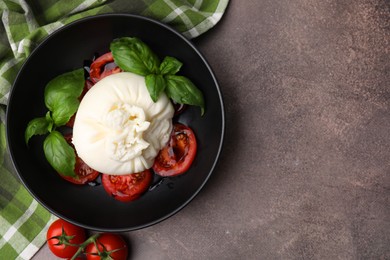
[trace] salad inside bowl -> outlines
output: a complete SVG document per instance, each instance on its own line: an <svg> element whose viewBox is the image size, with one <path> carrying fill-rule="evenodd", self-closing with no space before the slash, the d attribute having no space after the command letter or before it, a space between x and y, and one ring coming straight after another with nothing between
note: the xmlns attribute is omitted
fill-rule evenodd
<svg viewBox="0 0 390 260"><path fill-rule="evenodd" d="M52 34L34 50L19 72L11 92L7 109L7 136L11 157L20 179L33 196L50 211L59 217L85 228L101 231L125 231L139 229L159 222L173 215L189 203L199 192L210 176L217 162L222 146L224 131L224 114L222 98L216 79L209 65L193 44L171 28L159 22L139 16L119 14L108 14L82 19L66 26ZM169 152L184 146L178 141L184 136L196 144L196 153L191 153L191 162L178 174L163 170ZM131 200L121 200L118 192L108 190L106 183L117 183L121 179L125 184L142 178L142 190L136 189ZM69 182L78 160L78 155L97 177L80 184ZM152 59L138 44L132 49L127 46L129 39L136 39L153 51ZM98 71L91 65L107 58L107 52L113 55ZM147 69L136 66L127 60L134 54ZM175 92L182 87L190 84L190 94L181 95ZM31 121L37 118L45 121L43 125L31 127ZM177 145L164 154L164 147L171 143L172 138ZM187 97L193 92L193 86L203 97ZM134 158L133 165L114 163L122 160L127 162ZM137 85L137 98L129 85ZM83 84L69 82L76 79L83 79ZM172 58L164 68L166 57ZM67 167L72 160L76 160L71 167ZM77 86L71 90L65 86ZM91 118L100 119L92 123ZM153 58L159 62L153 65ZM160 123L165 120L170 123Z"/></svg>

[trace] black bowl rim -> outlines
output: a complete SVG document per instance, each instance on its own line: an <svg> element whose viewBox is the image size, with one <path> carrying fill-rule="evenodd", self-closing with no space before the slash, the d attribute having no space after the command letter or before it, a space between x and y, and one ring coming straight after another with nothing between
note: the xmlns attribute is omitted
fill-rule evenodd
<svg viewBox="0 0 390 260"><path fill-rule="evenodd" d="M207 61L194 44L182 34L170 26L152 18L134 14L120 13L108 13L89 16L76 20L65 25L47 36L31 53L23 63L11 87L6 110L6 130L7 150L10 155L12 163L17 175L24 186L34 199L52 214L69 222L87 229L103 232L122 232L138 230L157 224L173 216L189 204L199 193L206 184L214 170L218 162L223 146L225 131L225 111L223 99L218 82L212 69ZM12 102L14 90L14 88L17 84L20 76L23 72L29 61L40 49L44 48L45 44L58 34L65 30L84 22L102 18L110 18L112 17L126 17L144 20L151 23L154 23L170 31L187 43L201 59L209 72L215 84L219 99L221 108L221 134L219 147L213 164L208 174L202 183L191 197L173 211L155 220L138 226L121 228L103 228L79 223L53 210L40 199L30 188L28 184L20 173L18 168L14 159L14 154L10 144L8 123L11 116L9 112L8 105Z"/></svg>

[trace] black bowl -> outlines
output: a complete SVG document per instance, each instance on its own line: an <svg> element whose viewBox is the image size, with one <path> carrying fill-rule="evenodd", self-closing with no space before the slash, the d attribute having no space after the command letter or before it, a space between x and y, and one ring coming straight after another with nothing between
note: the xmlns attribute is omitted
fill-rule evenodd
<svg viewBox="0 0 390 260"><path fill-rule="evenodd" d="M107 14L82 19L65 26L52 34L33 51L21 69L12 88L7 109L7 139L12 160L20 179L36 200L55 215L75 224L92 230L103 231L128 231L143 228L159 222L173 215L189 203L199 192L211 175L220 154L224 133L224 113L222 97L215 77L208 63L192 43L170 27L148 18L125 14ZM178 117L178 121L190 126L196 134L198 142L198 151L197 156L190 170L183 175L171 178L157 179L149 191L136 201L128 203L119 202L108 196L101 185L92 185L78 186L65 181L53 170L44 157L42 145L43 137L33 136L27 148L24 139L24 133L28 122L33 118L43 116L47 110L44 104L43 94L45 86L50 79L65 72L82 67L84 61L92 58L95 53L104 53L108 51L110 42L115 38L125 36L138 37L151 47L160 57L173 56L185 63L179 73L191 79L204 94L206 105L206 113L201 117L199 108L191 107Z"/></svg>

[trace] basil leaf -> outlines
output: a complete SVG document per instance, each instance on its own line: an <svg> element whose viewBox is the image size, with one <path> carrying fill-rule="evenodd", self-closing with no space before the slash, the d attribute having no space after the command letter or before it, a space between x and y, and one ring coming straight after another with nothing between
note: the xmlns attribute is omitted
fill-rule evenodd
<svg viewBox="0 0 390 260"><path fill-rule="evenodd" d="M137 38L131 37L122 37L124 38L115 39L110 45L110 49L112 53L115 62L121 69L125 71L132 72L139 75L145 76L149 74L158 74L160 62L157 56L147 45Z"/></svg>
<svg viewBox="0 0 390 260"><path fill-rule="evenodd" d="M52 126L52 121L50 121L46 118L48 117L41 117L33 119L28 123L26 130L25 131L25 141L27 145L29 140L33 135L43 135L50 132L51 131L50 126Z"/></svg>
<svg viewBox="0 0 390 260"><path fill-rule="evenodd" d="M183 63L173 57L168 56L164 58L164 59L160 65L160 73L163 75L169 74L173 75L177 73L180 69L182 67Z"/></svg>
<svg viewBox="0 0 390 260"><path fill-rule="evenodd" d="M45 104L50 111L54 111L60 107L64 105L64 97L70 97L78 98L81 94L83 90L85 82L84 75L84 69L82 68L73 71L62 74L51 80L46 86L44 94Z"/></svg>
<svg viewBox="0 0 390 260"><path fill-rule="evenodd" d="M50 132L53 130L54 122L51 116L51 115L50 111L48 111L45 116L46 120L50 123L49 124L47 128L49 133Z"/></svg>
<svg viewBox="0 0 390 260"><path fill-rule="evenodd" d="M185 104L199 106L201 109L201 115L203 115L205 111L204 99L201 91L187 78L183 76L170 75L165 76L167 86L166 86L165 92L169 97L176 102L181 104Z"/></svg>
<svg viewBox="0 0 390 260"><path fill-rule="evenodd" d="M66 176L75 177L77 176L74 171L76 159L76 155L74 149L69 145L60 132L56 131L52 131L46 138L43 145L44 153L47 160L54 169L60 174Z"/></svg>
<svg viewBox="0 0 390 260"><path fill-rule="evenodd" d="M79 106L80 102L77 98L70 96L64 96L66 97L62 98L63 105L61 106L56 107L52 114L52 117L56 126L60 126L65 125L76 112Z"/></svg>
<svg viewBox="0 0 390 260"><path fill-rule="evenodd" d="M159 97L161 92L165 90L166 85L164 77L161 75L150 74L146 76L145 79L146 86L153 101L155 102L157 101Z"/></svg>

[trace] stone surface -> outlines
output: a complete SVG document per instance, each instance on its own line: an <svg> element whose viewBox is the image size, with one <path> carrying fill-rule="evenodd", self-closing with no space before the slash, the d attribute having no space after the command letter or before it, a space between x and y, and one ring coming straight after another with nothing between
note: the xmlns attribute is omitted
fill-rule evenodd
<svg viewBox="0 0 390 260"><path fill-rule="evenodd" d="M214 28L194 41L209 62L219 80L225 103L227 127L224 149L214 174L204 189L187 207L166 221L145 229L125 234L131 248L130 259L390 259L390 43L390 2L386 0L293 0L289 1L257 0L236 1L232 0L221 22ZM33 259L54 259L45 245Z"/></svg>

